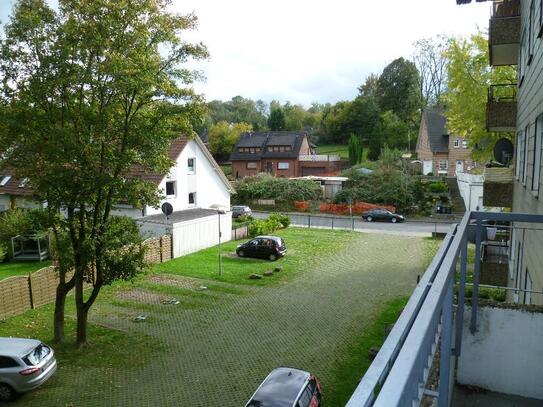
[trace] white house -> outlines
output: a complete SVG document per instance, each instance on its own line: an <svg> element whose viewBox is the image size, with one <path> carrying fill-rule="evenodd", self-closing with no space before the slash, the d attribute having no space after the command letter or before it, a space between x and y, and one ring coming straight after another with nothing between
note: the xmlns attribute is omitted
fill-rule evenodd
<svg viewBox="0 0 543 407"><path fill-rule="evenodd" d="M219 242L219 234L223 235L221 241L227 241L231 239L230 195L234 190L223 172L199 137L194 138L180 137L173 141L168 151L169 158L175 162L168 174L146 173L136 169L127 175L131 177L139 177L155 183L163 196L160 206L167 201L173 208L173 212L167 219L159 207L146 206L142 210L131 207L116 207L116 213L132 217L136 219L144 236L160 236L171 232L173 240L173 258L215 245Z"/></svg>

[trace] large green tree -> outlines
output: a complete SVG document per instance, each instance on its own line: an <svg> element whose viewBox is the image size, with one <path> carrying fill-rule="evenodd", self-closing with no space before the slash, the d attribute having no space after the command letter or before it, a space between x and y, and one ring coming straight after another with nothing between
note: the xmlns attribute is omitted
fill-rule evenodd
<svg viewBox="0 0 543 407"><path fill-rule="evenodd" d="M87 316L102 287L119 278L130 278L139 268L137 253L131 256L112 257L111 214L117 204L158 205L160 197L155 185L129 175L136 165L139 171L166 173L172 164L167 155L167 148L178 133L174 129L191 135L191 124L200 111L200 99L189 86L197 75L182 65L189 59L208 57L204 45L185 42L180 34L197 26L195 15L180 15L167 12L168 0L59 0L58 11L50 8L44 0L19 0L14 7L10 22L5 27L5 38L1 42L0 144L3 148L3 165L11 165L21 179L26 178L35 191L35 198L46 202L55 231L66 233L71 252L69 258L59 257L59 283L55 308L55 338L63 340L64 301L67 292L74 286L77 317L77 344L84 345L87 341ZM66 265L73 266L75 274L68 280ZM84 292L84 283L92 279L94 284L88 292ZM65 216L53 218L60 211ZM183 102L172 106L175 101Z"/></svg>
<svg viewBox="0 0 543 407"><path fill-rule="evenodd" d="M375 96L382 111L392 111L404 122L418 123L421 102L420 93L420 78L419 73L415 65L402 57L393 61L385 67L377 82L377 86L375 92Z"/></svg>
<svg viewBox="0 0 543 407"><path fill-rule="evenodd" d="M232 124L222 121L213 126L209 131L208 137L209 147L210 150L213 154L227 159L232 152L234 146L243 132L248 132L252 130L251 125L246 123L236 123Z"/></svg>
<svg viewBox="0 0 543 407"><path fill-rule="evenodd" d="M492 84L514 83L516 79L516 72L514 68L509 66L489 68L489 61L487 36L478 32L469 39L454 38L449 43L446 53L449 62L447 71L448 77L447 86L448 90L444 97L446 109L445 113L449 132L467 138L471 147L475 147L472 153L473 158L482 161L491 159L493 146L497 140L505 135L513 138L513 134L491 133L486 130L486 108L488 87Z"/></svg>
<svg viewBox="0 0 543 407"><path fill-rule="evenodd" d="M261 100L256 101L240 96L234 96L231 100L226 102L215 100L207 103L207 119L206 127L208 131L212 125L224 121L231 123L247 123L251 125L254 130L265 130L267 126L267 111L268 107L266 103Z"/></svg>
<svg viewBox="0 0 543 407"><path fill-rule="evenodd" d="M284 111L279 102L272 101L270 108L270 114L268 120L268 126L271 131L281 131L286 130L286 119Z"/></svg>

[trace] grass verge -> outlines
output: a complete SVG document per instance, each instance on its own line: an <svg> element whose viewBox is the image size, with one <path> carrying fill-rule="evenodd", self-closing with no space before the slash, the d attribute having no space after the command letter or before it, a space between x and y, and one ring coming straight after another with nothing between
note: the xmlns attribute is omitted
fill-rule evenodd
<svg viewBox="0 0 543 407"><path fill-rule="evenodd" d="M351 396L363 375L369 367L371 362L368 352L372 347L380 347L383 343L385 339L385 327L395 323L408 300L408 297L401 297L385 303L377 317L371 322L361 335L355 338L344 353L347 357L339 361L335 367L332 375L333 381L325 384L323 390L323 397L326 405L335 406L345 405ZM327 393L327 388L334 389Z"/></svg>
<svg viewBox="0 0 543 407"><path fill-rule="evenodd" d="M12 262L0 263L0 280L13 276L24 275L34 272L42 268L47 267L51 265L51 261L43 261L41 262Z"/></svg>
<svg viewBox="0 0 543 407"><path fill-rule="evenodd" d="M223 265L222 276L219 276L218 267L218 255L217 246L153 266L153 273L167 273L237 284L266 285L290 278L309 269L321 257L333 255L348 245L349 241L353 240L359 235L355 232L296 228L289 228L274 233L285 240L288 252L284 258L274 262L259 259L239 258L235 255L235 248L241 242L228 242L222 246L222 259ZM254 273L260 274L277 267L283 267L282 271L260 280L250 280L249 276Z"/></svg>

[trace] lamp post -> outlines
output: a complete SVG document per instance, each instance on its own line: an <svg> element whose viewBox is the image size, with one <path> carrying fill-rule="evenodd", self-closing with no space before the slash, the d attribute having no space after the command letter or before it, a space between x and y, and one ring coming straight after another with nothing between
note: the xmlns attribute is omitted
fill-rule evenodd
<svg viewBox="0 0 543 407"><path fill-rule="evenodd" d="M227 212L223 210L217 210L218 218L218 237L219 241L218 248L218 260L219 276L222 276L222 265L221 246L221 239L222 235L221 228L221 214L225 214Z"/></svg>

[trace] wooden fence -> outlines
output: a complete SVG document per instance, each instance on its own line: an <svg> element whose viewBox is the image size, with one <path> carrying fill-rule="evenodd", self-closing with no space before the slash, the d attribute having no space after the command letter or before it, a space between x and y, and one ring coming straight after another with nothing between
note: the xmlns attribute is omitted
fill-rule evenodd
<svg viewBox="0 0 543 407"><path fill-rule="evenodd" d="M28 310L47 304L54 301L56 294L56 290L58 283L58 274L53 266L49 266L24 276L15 276L0 280L0 319L21 314ZM166 235L158 238L147 239L144 243L146 248L145 259L148 264L153 264L167 261L172 258L172 240L171 235ZM71 274L66 277L71 279Z"/></svg>
<svg viewBox="0 0 543 407"><path fill-rule="evenodd" d="M248 230L248 226L246 225L241 227L233 229L232 230L231 240L238 240L247 238L249 235Z"/></svg>

